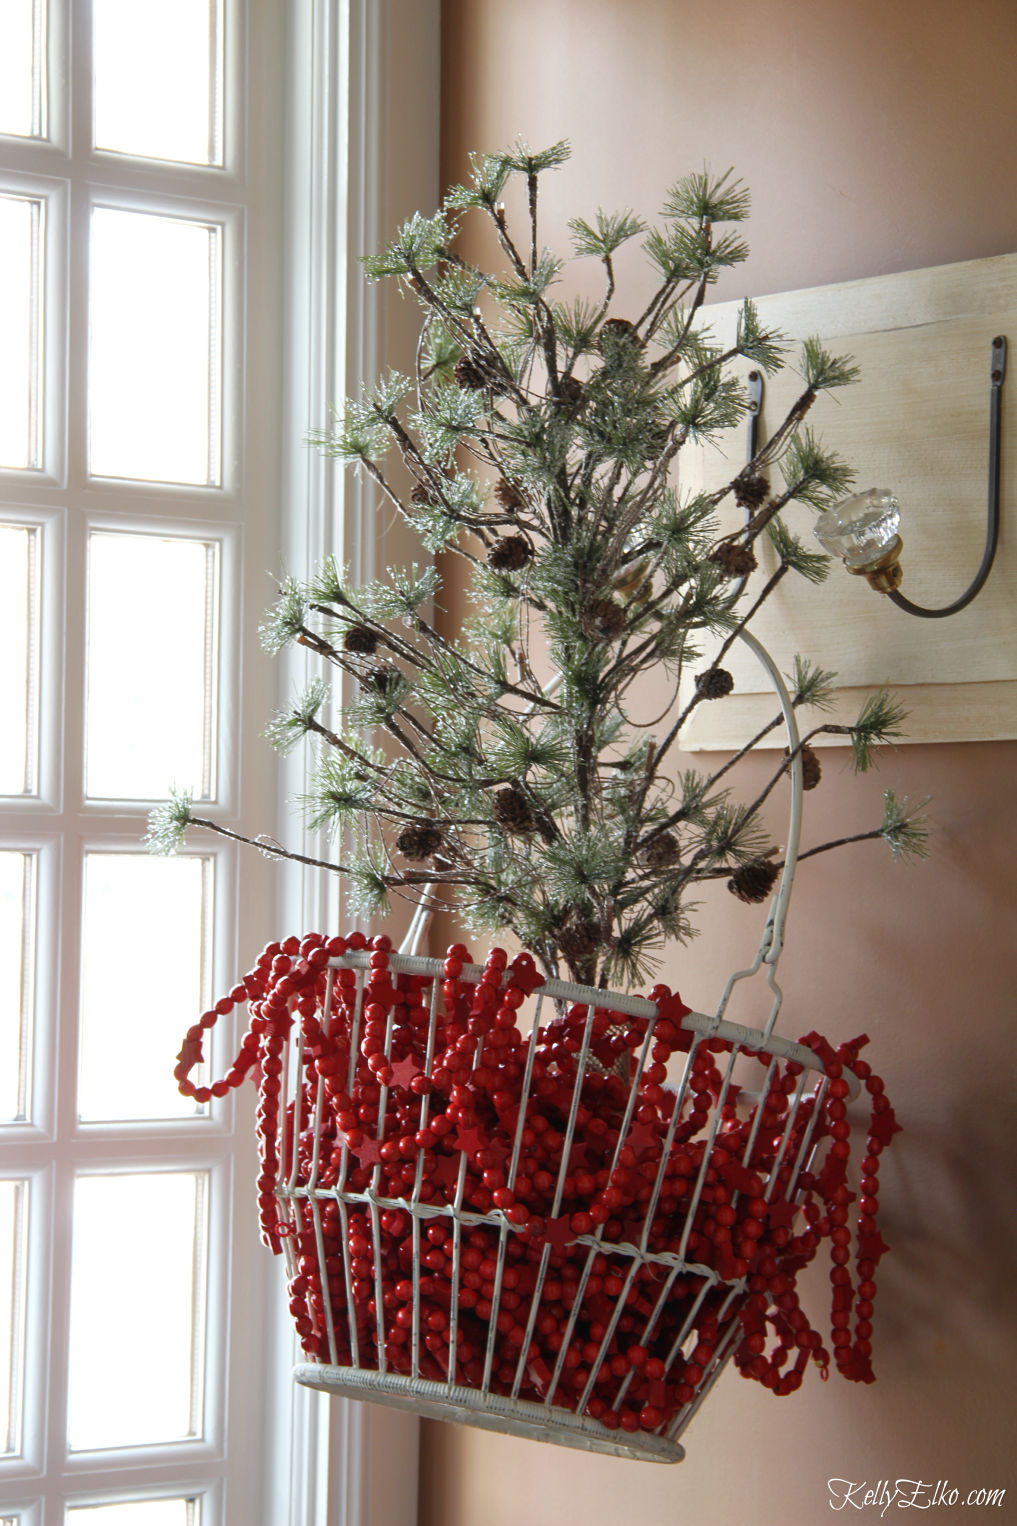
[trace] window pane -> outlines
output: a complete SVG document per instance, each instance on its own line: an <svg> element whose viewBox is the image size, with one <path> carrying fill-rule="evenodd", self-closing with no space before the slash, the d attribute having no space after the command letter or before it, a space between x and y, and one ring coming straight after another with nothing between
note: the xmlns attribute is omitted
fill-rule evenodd
<svg viewBox="0 0 1017 1526"><path fill-rule="evenodd" d="M100 206L93 212L89 352L89 467L95 475L186 484L219 483L220 304L221 226Z"/></svg>
<svg viewBox="0 0 1017 1526"><path fill-rule="evenodd" d="M0 650L5 655L0 663L0 715L4 717L0 732L0 794L13 795L34 792L36 785L38 666L38 532L34 528L0 524Z"/></svg>
<svg viewBox="0 0 1017 1526"><path fill-rule="evenodd" d="M197 1104L181 1096L172 1072L181 1043L208 1001L213 869L210 859L187 856L160 860L144 854L88 853L85 860L78 1114L86 1122L194 1117ZM204 1084L192 1070L191 1079Z"/></svg>
<svg viewBox="0 0 1017 1526"><path fill-rule="evenodd" d="M0 194L0 467L19 469L37 468L40 462L39 401L41 339L42 224L43 204L37 199Z"/></svg>
<svg viewBox="0 0 1017 1526"><path fill-rule="evenodd" d="M23 1121L27 1115L34 994L33 987L35 927L35 855L3 850L0 854L0 1123Z"/></svg>
<svg viewBox="0 0 1017 1526"><path fill-rule="evenodd" d="M82 1176L75 1182L68 1401L68 1445L73 1451L172 1442L201 1434L206 1264L207 1172Z"/></svg>
<svg viewBox="0 0 1017 1526"><path fill-rule="evenodd" d="M26 1290L26 1233L28 1181L2 1180L0 1184L0 1448L5 1456L18 1455L21 1449L21 1417L23 1382L23 1357Z"/></svg>
<svg viewBox="0 0 1017 1526"><path fill-rule="evenodd" d="M66 1513L67 1526L201 1526L200 1500L178 1498L141 1501L127 1501L111 1504L70 1507Z"/></svg>
<svg viewBox="0 0 1017 1526"><path fill-rule="evenodd" d="M97 531L89 536L85 793L92 799L163 799L172 784L206 800L214 795L219 562L216 543Z"/></svg>
<svg viewBox="0 0 1017 1526"><path fill-rule="evenodd" d="M43 61L45 54L45 0L0 0L0 133L19 136L40 136L45 134L44 114L45 73Z"/></svg>
<svg viewBox="0 0 1017 1526"><path fill-rule="evenodd" d="M212 0L175 0L170 4L141 0L93 0L94 32L94 141L97 148L134 155L199 164L221 164L220 121L221 81L220 57L221 7Z"/></svg>

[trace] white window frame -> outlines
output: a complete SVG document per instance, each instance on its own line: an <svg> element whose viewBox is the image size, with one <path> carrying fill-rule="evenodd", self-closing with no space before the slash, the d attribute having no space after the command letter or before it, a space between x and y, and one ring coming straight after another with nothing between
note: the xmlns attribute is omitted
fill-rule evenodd
<svg viewBox="0 0 1017 1526"><path fill-rule="evenodd" d="M23 1455L0 1464L1 1512L17 1510L26 1526L63 1526L63 1503L196 1494L209 1501L202 1525L248 1526L261 1516L269 1398L258 1347L268 1308L279 1300L270 1257L258 1245L254 1185L253 1104L231 1096L194 1121L132 1125L78 1124L73 1101L82 856L89 848L138 850L148 803L85 800L78 784L84 716L83 655L66 637L84 629L83 549L91 527L215 538L222 544L218 771L215 813L226 825L273 829L277 796L271 754L259 736L275 703L277 674L247 650L272 591L262 570L279 565L279 443L271 426L281 419L281 235L278 208L263 204L249 182L250 166L274 159L281 180L283 15L256 3L248 30L246 0L226 0L227 96L232 103L224 167L170 167L90 151L89 58L91 0L51 0L46 49L50 70L49 142L4 138L2 184L17 194L45 197L44 453L38 469L2 472L3 520L41 525L44 595L40 650L40 730L59 737L61 704L67 700L63 758L45 748L36 796L4 799L0 845L39 852L35 1054L31 1122L2 1129L3 1175L30 1179L34 1190L29 1231ZM212 1196L230 1204L229 1214L210 1212L204 1440L127 1452L62 1455L68 1303L62 1293L50 1305L49 1288L65 1286L70 1254L70 1196L75 1172L208 1169ZM224 316L223 372L234 415L223 417L221 486L193 488L89 478L85 454L85 248L90 207L96 202L222 221L224 265L242 251L246 274ZM215 858L217 934L212 994L228 990L263 942L278 932L281 898L274 867L221 842L194 840L187 851ZM212 1045L214 1073L221 1074L237 1049L238 1024L220 1021ZM64 106L63 80L74 83L74 133ZM242 605L234 579L247 569ZM248 87L255 112L240 101Z"/></svg>
<svg viewBox="0 0 1017 1526"><path fill-rule="evenodd" d="M391 561L402 560L407 536L375 507L373 489L352 471L298 446L309 428L326 423L329 406L356 392L388 364L410 371L413 353L399 354L399 307L386 288L364 283L360 255L378 248L413 211L437 206L440 111L440 0L303 0L288 11L290 99L287 124L287 354L289 371L284 472L288 565L297 576L307 576L325 552L333 551L350 565L354 580L368 580ZM289 1459L280 1461L264 1518L284 1526L415 1526L417 1515L419 1423L416 1417L377 1405L354 1403L285 1384L286 1368L294 1359L293 1333L277 1322L276 1433L292 1435ZM320 871L297 872L287 865L287 904L301 910L300 929L339 927L341 886ZM287 763L284 784L290 796L307 789L306 761L297 753ZM293 663L291 684L302 677L300 663Z"/></svg>
<svg viewBox="0 0 1017 1526"><path fill-rule="evenodd" d="M358 578L368 578L399 550L381 536L371 496L353 475L305 450L303 436L339 400L390 360L385 292L364 286L357 260L414 209L437 203L440 0L296 0L270 13L277 48L285 31L287 77L285 392L277 413L287 442L283 461L284 565L300 576L328 549L346 555ZM230 1097L185 1135L173 1126L146 1127L137 1165L208 1165L239 1179L230 1248L210 1266L209 1327L228 1296L243 1327L264 1341L263 1386L239 1430L236 1397L220 1413L237 1477L191 1471L192 1450L183 1451L164 1484L147 1483L141 1469L129 1497L197 1492L208 1499L212 1520L283 1526L412 1526L416 1519L418 1422L398 1412L326 1398L291 1383L294 1342L279 1264L263 1251L239 1264L235 1247L256 1239L253 1193L252 1101ZM297 825L243 753L295 676L269 677L248 650L258 613L272 595L259 574L279 563L257 521L274 493L270 446L244 475L230 474L234 453L224 432L222 489L136 488L85 476L83 422L71 432L64 455L52 450L60 434L47 417L49 452L41 472L21 473L17 510L55 537L60 554L47 560L47 576L62 578L65 538L115 518L123 495L147 528L186 530L186 503L204 494L211 518L193 521L198 534L244 504L244 650L235 649L232 681L244 698L248 721L218 775L224 824L259 830L276 818L292 842ZM213 981L227 989L260 940L286 931L339 926L338 888L330 877L261 865L255 856L195 841L192 852L216 852L218 892L234 903ZM57 845L61 827L98 833L108 803L84 802L71 824L60 807L62 780L49 777L35 806L14 801L4 841L41 846L52 884L72 882ZM59 1103L50 1086L17 1174L38 1173L48 1192L47 1212L32 1219L39 1254L58 1264L70 1249L55 1165L47 1154ZM63 170L71 136L59 88L48 103L51 146L27 145L16 179L29 191L35 182L55 195L60 217L83 219L88 199L67 197ZM243 0L227 0L228 76L234 87L246 73L252 116L264 110L263 79L272 62L242 30ZM189 170L189 199L176 203L201 215L210 190L246 175L237 120L226 124L226 167ZM90 195L104 201L114 180L141 203L160 173L149 163L134 172L115 155L89 155ZM273 390L250 364L251 337L236 318L223 368L242 361L248 372L246 417L256 434L273 412ZM72 31L90 26L89 0L55 0L46 44L54 81L67 64ZM60 671L61 631L43 630L42 706L55 706L65 686L81 695L80 672ZM270 287L276 258L267 221L250 217L241 225L255 289ZM46 331L47 399L64 396L63 355L83 356L82 336ZM93 1465L75 1473L75 1504L124 1495L124 1479ZM54 1526L58 1517L29 1502L46 1492L33 1459L16 1484L25 1526ZM80 268L66 269L56 212L48 219L47 287L84 279ZM40 997L55 1005L61 982L54 950L39 946ZM55 1349L66 1342L66 1326L42 1329L37 1290L29 1306L29 1339ZM89 1165L120 1163L111 1133L100 1129L88 1143ZM90 101L76 61L75 141L90 124ZM294 759L282 786L286 797L302 788L301 762ZM281 126L278 120L253 124L264 147ZM263 354L283 346L283 328L263 336ZM81 619L80 597L68 589L67 620ZM45 1093L52 1072L37 1055L36 1078ZM44 1386L49 1363L32 1368L28 1380ZM236 1164L227 1148L237 1116ZM80 893L64 907L76 924ZM228 701L226 653L219 696Z"/></svg>

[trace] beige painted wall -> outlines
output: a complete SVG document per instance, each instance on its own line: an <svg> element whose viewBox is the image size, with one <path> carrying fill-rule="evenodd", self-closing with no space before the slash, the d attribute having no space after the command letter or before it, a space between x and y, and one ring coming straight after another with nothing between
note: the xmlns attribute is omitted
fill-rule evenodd
<svg viewBox="0 0 1017 1526"><path fill-rule="evenodd" d="M672 1469L598 1458L429 1422L423 1426L421 1526L549 1526L580 1517L586 1526L814 1522L830 1519L827 1479L941 1478L962 1489L1008 1487L1009 1498L991 1518L1017 1521L1017 1473L1012 1446L1015 1230L1010 1164L1014 1148L1014 743L908 747L886 758L877 777L857 780L828 752L823 785L808 798L806 843L870 826L882 787L934 797L935 849L931 861L911 869L894 866L880 845L859 845L804 866L789 923L786 1032L816 1027L838 1040L865 1029L905 1127L883 1168L883 1232L894 1253L882 1262L876 1320L874 1388L811 1378L797 1395L780 1401L728 1372L686 1434L687 1461ZM654 214L667 183L689 168L734 164L753 189L752 261L717 291L720 298L800 287L1006 252L1017 247L1011 85L997 77L1017 45L1017 7L1009 0L812 0L729 0L713 7L654 0L445 0L443 7L443 180L462 177L467 149L502 147L520 133L536 147L568 135L574 163L551 181L543 236L560 244L566 217L604 205ZM720 887L704 899L701 939L673 960L669 975L698 1007L712 1002L737 950L754 943L758 922ZM807 1284L808 1307L820 1312L828 1301L825 1269ZM929 626L929 641L949 641L947 624ZM978 1515L937 1509L936 1522ZM762 767L742 778L748 796Z"/></svg>

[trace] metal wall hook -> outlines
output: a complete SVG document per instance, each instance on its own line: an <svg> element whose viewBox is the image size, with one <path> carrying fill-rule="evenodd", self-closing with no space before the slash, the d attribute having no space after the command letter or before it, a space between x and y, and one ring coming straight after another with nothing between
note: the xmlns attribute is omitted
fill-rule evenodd
<svg viewBox="0 0 1017 1526"><path fill-rule="evenodd" d="M1001 335L993 338L991 347L988 484L988 516L985 546L980 566L968 589L957 599L942 608L930 609L915 604L897 590L890 591L887 596L896 606L911 614L925 618L942 618L955 614L972 602L986 582L994 560L998 544L1000 524L1000 478L1002 391L1006 370L1007 338Z"/></svg>
<svg viewBox="0 0 1017 1526"><path fill-rule="evenodd" d="M902 544L898 536L887 543L881 555L864 565L849 566L849 571L866 575L873 586L885 593L891 602L908 613L923 618L943 618L955 614L971 603L984 586L993 564L998 545L1000 528L1000 476L1002 417L1002 391L1006 373L1007 337L999 334L991 341L987 518L986 540L981 563L970 585L960 597L945 606L931 609L911 602L895 585L900 579L899 556ZM754 369L747 377L748 397L747 461L751 463L757 452L763 390L762 374Z"/></svg>
<svg viewBox="0 0 1017 1526"><path fill-rule="evenodd" d="M747 462L751 462L757 453L759 428L761 414L764 383L762 373L756 369L748 373L747 382L748 404L748 417Z"/></svg>

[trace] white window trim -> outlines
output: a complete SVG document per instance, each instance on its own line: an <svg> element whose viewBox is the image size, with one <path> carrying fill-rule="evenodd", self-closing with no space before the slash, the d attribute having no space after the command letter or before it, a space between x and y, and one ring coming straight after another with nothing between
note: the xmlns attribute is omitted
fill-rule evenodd
<svg viewBox="0 0 1017 1526"><path fill-rule="evenodd" d="M302 445L308 428L326 422L329 406L354 393L387 362L385 290L365 284L358 257L378 247L417 206L426 210L438 202L440 0L306 0L288 9L287 231L287 397L283 484L288 568L298 577L307 575L328 550L342 555L356 580L369 580L386 562L385 533L363 479ZM415 1526L417 1516L419 1420L388 1408L326 1397L291 1383L294 1341L281 1292L277 1304L269 1425L278 1441L289 1436L288 1458L278 1451L264 1518L284 1526ZM284 872L285 904L301 930L339 927L340 910L335 879L318 871ZM299 756L284 771L284 788L290 797L305 787ZM294 663L292 682L302 676Z"/></svg>
<svg viewBox="0 0 1017 1526"><path fill-rule="evenodd" d="M4 521L41 525L46 589L40 644L40 727L57 737L61 699L69 697L64 762L50 746L35 798L5 798L1 845L38 851L40 926L35 956L37 1021L32 1124L4 1126L8 1176L31 1179L35 1196L29 1227L23 1453L0 1466L9 1504L27 1526L64 1520L60 1502L196 1494L208 1500L210 1521L261 1521L265 1398L233 1376L257 1373L266 1309L277 1301L270 1258L258 1248L242 1260L237 1246L257 1245L252 1098L231 1096L212 1109L215 1116L137 1129L74 1124L70 1091L56 1089L54 1055L60 1048L73 1078L73 996L81 902L79 856L90 846L140 848L145 802L98 802L82 799L70 757L80 758L83 717L82 652L63 653L65 627L81 627L84 587L66 585L67 547L80 547L90 525L123 528L122 511L149 533L217 535L232 566L252 573L242 599L249 630L269 598L261 576L279 555L273 516L278 502L276 363L282 346L278 303L282 240L278 217L248 192L246 167L276 155L281 113L276 80L283 15L267 5L249 30L241 0L226 0L230 82L251 87L257 144L249 160L239 90L233 87L227 169L136 166L90 155L81 120L72 159L61 79L74 71L78 114L87 107L87 53L70 42L88 36L92 0L52 0L48 50L52 80L50 143L4 138L4 184L16 193L45 196L45 453L39 469L4 473ZM242 420L224 433L223 487L193 488L113 482L86 476L83 413L73 410L64 429L67 389L82 386L85 307L80 300L86 264L78 257L94 200L140 205L158 178L168 193L151 204L186 213L226 212L230 240L247 254L246 282L257 324L251 333L238 295L227 311L222 366L237 382L244 370L247 458L243 472L233 462ZM208 1266L204 1440L130 1451L125 1469L123 1453L62 1453L62 1356L68 1345L67 1309L61 1298L50 1308L44 1295L70 1262L68 1151L71 1141L82 1171L210 1170L213 1197L235 1201L230 1224L212 1214ZM228 989L253 955L252 935L271 936L278 919L269 903L278 881L270 865L241 858L234 847L195 839L187 851L216 858L217 947L212 979L215 994ZM222 606L220 705L243 693L247 731L263 756L258 734L272 709L267 667L239 649L240 610L231 589ZM220 710L222 763L216 813L239 825L242 794L245 819L271 828L275 793L265 781L269 768L246 769L225 708ZM213 1040L213 1070L220 1075L237 1048L236 1018L219 1024ZM68 289L77 294L76 319L61 318ZM131 1161L118 1147L123 1133L131 1134ZM85 176L70 193L68 175L75 169ZM231 1335L225 1316L227 1301L236 1315ZM233 1471L224 1477L223 1448ZM235 663L228 683L227 648Z"/></svg>

